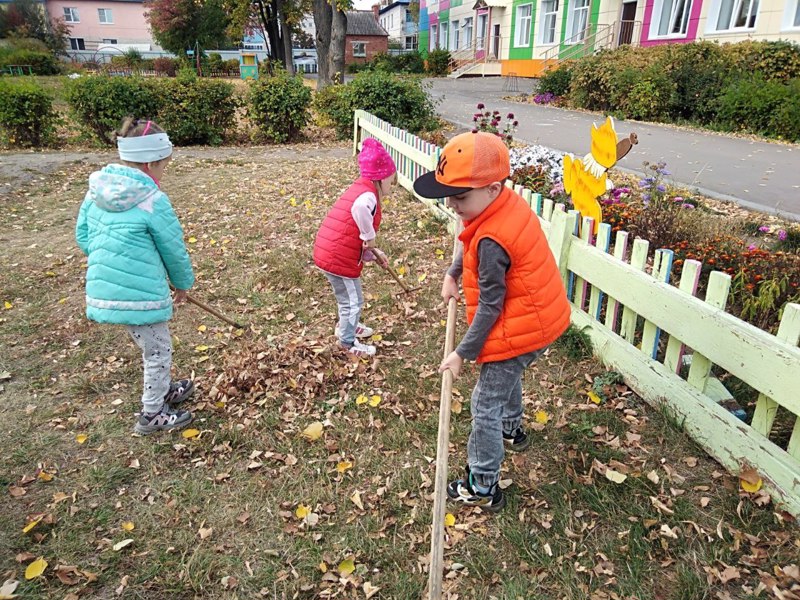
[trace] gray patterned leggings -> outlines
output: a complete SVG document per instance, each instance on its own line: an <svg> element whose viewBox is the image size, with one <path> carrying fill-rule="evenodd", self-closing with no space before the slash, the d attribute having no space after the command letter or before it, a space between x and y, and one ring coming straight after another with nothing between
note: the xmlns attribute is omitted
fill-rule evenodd
<svg viewBox="0 0 800 600"><path fill-rule="evenodd" d="M152 414L158 412L164 403L164 398L169 390L171 380L172 348L171 337L167 322L148 325L134 326L126 326L135 343L141 348L144 367L144 375L142 401L144 412Z"/></svg>

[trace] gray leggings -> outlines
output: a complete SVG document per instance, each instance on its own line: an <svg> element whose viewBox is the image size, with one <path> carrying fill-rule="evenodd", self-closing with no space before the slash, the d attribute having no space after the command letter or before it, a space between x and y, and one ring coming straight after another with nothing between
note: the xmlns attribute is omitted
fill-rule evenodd
<svg viewBox="0 0 800 600"><path fill-rule="evenodd" d="M340 343L348 347L352 346L355 340L355 334L364 302L360 278L348 278L339 276L323 271L333 288L338 306Z"/></svg>
<svg viewBox="0 0 800 600"><path fill-rule="evenodd" d="M523 412L521 377L524 370L546 350L542 349L503 361L483 363L471 399L472 429L468 442L468 464L475 480L479 485L490 486L499 479L500 466L504 456L503 432L512 433L520 426Z"/></svg>
<svg viewBox="0 0 800 600"><path fill-rule="evenodd" d="M144 412L152 414L158 412L164 403L164 398L169 390L171 380L172 346L168 323L164 322L155 324L136 326L126 326L134 342L141 348L144 367L144 376L142 401Z"/></svg>

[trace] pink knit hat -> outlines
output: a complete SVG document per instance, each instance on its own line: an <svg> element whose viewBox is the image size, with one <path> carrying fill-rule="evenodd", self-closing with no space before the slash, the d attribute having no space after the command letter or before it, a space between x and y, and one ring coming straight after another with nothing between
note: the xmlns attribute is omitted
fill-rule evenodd
<svg viewBox="0 0 800 600"><path fill-rule="evenodd" d="M358 160L361 176L374 181L381 180L395 173L397 169L393 160L380 142L373 138L368 138L363 141L361 153L358 156Z"/></svg>

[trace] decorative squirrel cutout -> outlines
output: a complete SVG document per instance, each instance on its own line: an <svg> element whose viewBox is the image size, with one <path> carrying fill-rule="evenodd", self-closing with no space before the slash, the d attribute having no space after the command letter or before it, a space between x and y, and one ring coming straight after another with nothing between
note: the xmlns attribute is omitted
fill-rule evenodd
<svg viewBox="0 0 800 600"><path fill-rule="evenodd" d="M602 210L597 198L606 192L608 186L607 171L626 155L638 141L638 135L633 133L618 142L613 119L609 116L601 127L592 124L591 135L591 152L580 159L576 159L570 154L565 155L563 161L563 179L565 191L571 195L575 209L579 211L583 217L590 217L594 219L594 233L596 234L602 219Z"/></svg>

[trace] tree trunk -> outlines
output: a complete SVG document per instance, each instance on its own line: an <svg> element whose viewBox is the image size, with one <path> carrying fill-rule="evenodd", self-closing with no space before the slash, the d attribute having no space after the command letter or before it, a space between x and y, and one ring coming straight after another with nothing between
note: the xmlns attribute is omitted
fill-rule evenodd
<svg viewBox="0 0 800 600"><path fill-rule="evenodd" d="M312 0L313 10L313 15L316 32L316 41L318 72L318 80L317 89L320 90L331 84L331 79L328 60L331 41L331 31L333 14L331 5L325 0Z"/></svg>
<svg viewBox="0 0 800 600"><path fill-rule="evenodd" d="M281 10L279 14L280 24L280 31L282 39L284 61L284 65L289 75L294 75L295 71L293 61L292 38L291 30L286 20L284 12L284 5L282 1L279 6Z"/></svg>
<svg viewBox="0 0 800 600"><path fill-rule="evenodd" d="M332 17L331 34L329 52L329 74L339 83L344 83L345 65L345 50L347 23L346 13L338 8L333 7L332 12Z"/></svg>

